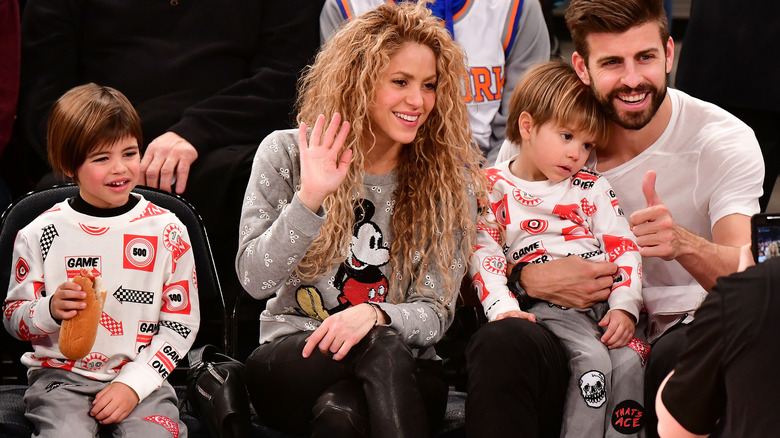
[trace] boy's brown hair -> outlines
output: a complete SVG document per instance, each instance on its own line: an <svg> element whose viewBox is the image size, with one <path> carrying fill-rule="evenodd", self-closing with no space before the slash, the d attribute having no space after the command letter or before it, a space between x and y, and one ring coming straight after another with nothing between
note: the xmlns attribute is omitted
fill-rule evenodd
<svg viewBox="0 0 780 438"><path fill-rule="evenodd" d="M571 129L577 129L595 137L597 146L605 143L608 137L608 121L601 112L599 105L589 88L580 80L572 66L563 61L557 60L537 64L528 70L519 81L511 97L506 136L509 140L518 145L523 144L518 121L523 112L529 113L537 127L549 122L555 123Z"/></svg>
<svg viewBox="0 0 780 438"><path fill-rule="evenodd" d="M571 34L574 45L575 51L580 54L587 63L589 58L589 49L586 37L592 33L622 33L634 27L650 22L656 22L659 27L659 33L664 50L666 50L666 43L670 35L668 25L667 17L663 7L662 0L572 0L565 13L566 24Z"/></svg>
<svg viewBox="0 0 780 438"><path fill-rule="evenodd" d="M120 92L110 87L90 83L72 88L56 101L49 113L47 129L48 159L53 171L58 174L69 176L77 182L76 172L90 154L100 147L111 145L123 138L129 136L137 140L139 149L142 145L142 130L139 116L127 98Z"/></svg>

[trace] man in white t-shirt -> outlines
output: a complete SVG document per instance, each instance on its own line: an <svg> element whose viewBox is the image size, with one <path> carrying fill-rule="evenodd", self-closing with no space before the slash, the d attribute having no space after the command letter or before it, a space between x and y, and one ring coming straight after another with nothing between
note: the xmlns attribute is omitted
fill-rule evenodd
<svg viewBox="0 0 780 438"><path fill-rule="evenodd" d="M679 351L684 347L687 325L718 277L737 271L739 247L750 242L750 216L759 211L758 199L761 195L764 169L760 148L751 129L723 110L677 90L667 88L667 76L672 67L674 48L660 0L573 0L565 14L575 47L572 62L582 81L589 85L612 122L610 143L589 160L588 165L604 175L612 185L631 224L643 257L643 295L648 313L646 333L652 345L646 371L646 408L642 416L650 436L655 435L655 422L652 402L659 384L675 364ZM530 300L540 299L568 307L586 308L607 298L616 266L609 263L595 263L575 256L543 264L523 266L521 275L514 276ZM500 371L470 355L469 375L497 375ZM496 161L507 159L516 153L505 143ZM545 346L524 353L549 357Z"/></svg>

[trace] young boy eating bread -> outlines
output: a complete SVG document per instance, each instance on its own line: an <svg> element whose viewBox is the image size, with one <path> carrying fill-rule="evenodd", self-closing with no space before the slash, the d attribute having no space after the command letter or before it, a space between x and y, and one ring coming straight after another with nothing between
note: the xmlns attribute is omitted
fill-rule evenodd
<svg viewBox="0 0 780 438"><path fill-rule="evenodd" d="M129 101L118 90L88 83L68 91L53 105L48 122L49 161L54 171L72 178L79 186L79 195L55 205L17 233L13 255L14 271L4 305L3 324L14 337L31 342L35 351L24 354L21 360L28 368L29 387L25 394L26 416L34 425L36 436L78 437L95 436L100 429L109 428L122 435L135 437L186 436L186 428L179 418L176 394L166 378L191 346L199 328L199 306L194 258L185 226L172 213L131 192L139 180L141 129L139 118ZM71 359L62 353L59 341L69 342L69 334L60 335L61 325L85 311L87 291L72 280L81 273L102 279L107 294L100 315L93 344L84 351L69 352Z"/></svg>

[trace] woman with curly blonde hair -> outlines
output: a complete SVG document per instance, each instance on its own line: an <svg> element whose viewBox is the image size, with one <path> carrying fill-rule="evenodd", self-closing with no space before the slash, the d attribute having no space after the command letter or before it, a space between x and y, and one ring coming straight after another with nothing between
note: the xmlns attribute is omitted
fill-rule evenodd
<svg viewBox="0 0 780 438"><path fill-rule="evenodd" d="M368 436L419 437L428 435L439 426L446 406L447 388L434 347L453 320L458 289L474 242L476 199L484 197L485 183L480 172L481 156L471 137L466 107L460 93L465 64L463 53L422 2L382 6L347 24L324 46L300 82L298 129L274 132L258 148L243 208L237 272L246 290L257 299L270 298L261 317L259 346L247 360L248 387L253 405L264 422L284 431L315 436Z"/></svg>

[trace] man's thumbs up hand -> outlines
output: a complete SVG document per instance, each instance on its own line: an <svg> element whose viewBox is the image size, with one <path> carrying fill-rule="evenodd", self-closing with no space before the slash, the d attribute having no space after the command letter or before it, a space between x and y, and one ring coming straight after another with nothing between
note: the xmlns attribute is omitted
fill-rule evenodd
<svg viewBox="0 0 780 438"><path fill-rule="evenodd" d="M655 171L651 170L645 174L642 184L642 191L645 197L647 203L647 207L652 207L656 205L661 205L663 203L658 195L655 190L656 175Z"/></svg>
<svg viewBox="0 0 780 438"><path fill-rule="evenodd" d="M679 230L670 213L655 190L656 176L655 171L651 170L646 173L642 183L642 190L647 203L647 208L635 212L629 217L637 243L640 248L640 254L644 257L659 257L665 260L673 260L678 256L680 251Z"/></svg>

